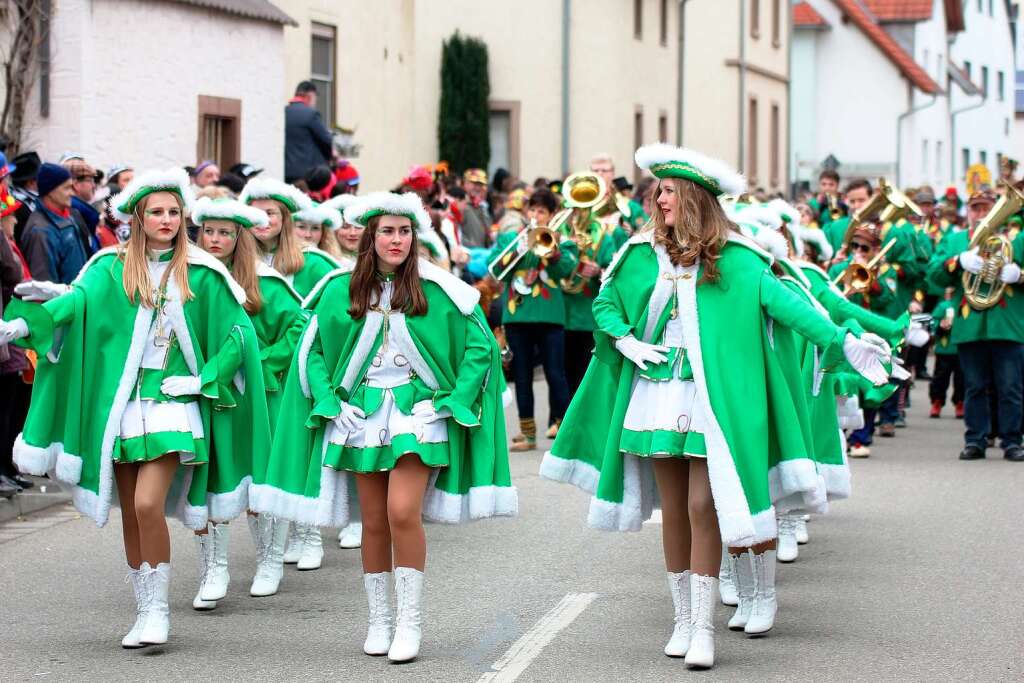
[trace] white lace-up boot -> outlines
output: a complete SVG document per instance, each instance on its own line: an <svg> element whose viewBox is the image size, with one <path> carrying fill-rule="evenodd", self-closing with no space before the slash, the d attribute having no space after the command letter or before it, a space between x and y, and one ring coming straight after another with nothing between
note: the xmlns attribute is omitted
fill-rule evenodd
<svg viewBox="0 0 1024 683"><path fill-rule="evenodd" d="M204 535L194 534L200 570L199 577L199 587L193 601L192 605L195 610L213 610L217 605L216 600L204 600L202 596L205 587L209 579L213 550L213 541L210 532Z"/></svg>
<svg viewBox="0 0 1024 683"><path fill-rule="evenodd" d="M261 514L258 519L257 531L259 538L258 550L263 550L260 554L256 573L250 589L250 595L257 597L271 596L277 593L283 573L283 563L284 547L288 534L289 526L287 522L276 520L267 514Z"/></svg>
<svg viewBox="0 0 1024 683"><path fill-rule="evenodd" d="M691 634L690 645L685 658L685 664L691 668L710 668L714 662L714 626L713 622L715 598L718 582L717 577L692 574L690 587L691 591Z"/></svg>
<svg viewBox="0 0 1024 683"><path fill-rule="evenodd" d="M139 640L141 645L162 644L167 642L169 631L169 613L168 596L170 573L170 563L159 563L154 569L145 561L140 568L140 575L147 602L146 616L145 621L139 636Z"/></svg>
<svg viewBox="0 0 1024 683"><path fill-rule="evenodd" d="M338 537L339 547L343 549L353 549L361 547L362 530L362 526L361 522L353 522L341 530Z"/></svg>
<svg viewBox="0 0 1024 683"><path fill-rule="evenodd" d="M297 569L305 571L308 570L315 570L321 567L324 554L320 529L313 525L296 525L299 534L301 538L301 553L297 563Z"/></svg>
<svg viewBox="0 0 1024 683"><path fill-rule="evenodd" d="M775 572L776 550L768 550L763 553L752 555L755 587L754 604L748 621L744 630L747 634L756 635L765 633L772 629L777 611L777 605L775 585Z"/></svg>
<svg viewBox="0 0 1024 683"><path fill-rule="evenodd" d="M210 547L210 553L206 579L201 587L200 596L203 601L217 601L225 597L228 589L230 578L228 568L229 529L228 524L211 525L208 535Z"/></svg>
<svg viewBox="0 0 1024 683"><path fill-rule="evenodd" d="M723 545L719 579L719 592L722 604L729 606L735 606L739 603L735 584L728 556L728 547Z"/></svg>
<svg viewBox="0 0 1024 683"><path fill-rule="evenodd" d="M795 520L795 536L798 544L803 545L809 542L807 523L809 515L798 515Z"/></svg>
<svg viewBox="0 0 1024 683"><path fill-rule="evenodd" d="M796 523L793 515L786 514L780 516L778 520L778 532L777 551L778 561L787 563L795 561L799 556L798 541L796 535Z"/></svg>
<svg viewBox="0 0 1024 683"><path fill-rule="evenodd" d="M728 629L738 631L742 631L748 622L753 606L755 591L754 577L749 552L745 551L740 555L729 555L729 560L733 576L736 583L738 600L737 609L728 622Z"/></svg>
<svg viewBox="0 0 1024 683"><path fill-rule="evenodd" d="M691 572L687 570L683 572L667 574L669 586L674 608L674 624L672 636L664 649L665 656L673 657L684 657L689 647L690 639L691 618L690 601L690 580Z"/></svg>
<svg viewBox="0 0 1024 683"><path fill-rule="evenodd" d="M288 523L289 530L286 547L283 558L283 564L297 564L302 554L304 537L302 533L300 525ZM283 524L286 522L279 522Z"/></svg>
<svg viewBox="0 0 1024 683"><path fill-rule="evenodd" d="M369 574L364 574L364 586L368 600L369 610L368 630L363 649L366 654L374 656L387 655L391 646L393 631L393 615L390 600L391 571Z"/></svg>
<svg viewBox="0 0 1024 683"><path fill-rule="evenodd" d="M406 567L395 567L395 577L397 604L397 616L395 633L388 654L388 659L393 662L405 662L413 660L419 654L422 632L422 616L421 609L424 573L415 569Z"/></svg>
<svg viewBox="0 0 1024 683"><path fill-rule="evenodd" d="M131 629L124 637L121 642L122 648L131 649L143 647L139 639L146 617L146 611L147 605L139 569L130 568L124 582L131 584L136 607L136 619Z"/></svg>

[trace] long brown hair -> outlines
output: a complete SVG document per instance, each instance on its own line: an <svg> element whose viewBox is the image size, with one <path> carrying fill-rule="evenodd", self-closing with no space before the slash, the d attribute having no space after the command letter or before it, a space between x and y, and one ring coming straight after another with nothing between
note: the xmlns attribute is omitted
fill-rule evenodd
<svg viewBox="0 0 1024 683"><path fill-rule="evenodd" d="M301 247L301 243L295 232L293 219L289 210L284 204L277 200L273 200L281 214L281 230L278 237L278 243L273 260L273 267L284 275L293 275L304 267L305 260ZM260 254L267 252L264 246L256 239L256 245Z"/></svg>
<svg viewBox="0 0 1024 683"><path fill-rule="evenodd" d="M144 307L155 308L154 285L151 280L147 262L147 238L143 228L143 215L148 202L157 193L152 193L142 198L136 205L131 218L129 240L119 249L118 256L123 262L122 282L125 293L133 304L138 303ZM170 277L174 277L180 291L182 303L190 300L194 297L189 284L187 255L188 245L187 228L187 217L183 200L176 192L166 192L175 198L180 212L180 225L174 244L174 253L162 282L156 286L162 289Z"/></svg>
<svg viewBox="0 0 1024 683"><path fill-rule="evenodd" d="M244 289L246 296L246 301L243 306L247 313L254 315L260 312L263 301L257 272L258 250L255 237L245 228L234 223L236 233L235 246L232 257L230 270L233 278ZM198 237L198 246L206 250L204 235L201 225Z"/></svg>
<svg viewBox="0 0 1024 683"><path fill-rule="evenodd" d="M378 300L383 288L383 283L377 275L378 269L378 257L374 245L376 233L380 220L380 215L370 219L360 238L355 268L352 274L349 291L350 305L348 312L353 319L360 319L364 317L372 302ZM421 285L418 269L418 250L419 242L414 225L409 255L395 272L394 288L391 298L391 310L400 311L410 316L418 316L425 315L427 311L427 301Z"/></svg>
<svg viewBox="0 0 1024 683"><path fill-rule="evenodd" d="M662 211L655 206L653 220L656 241L664 246L674 265L691 265L699 259L703 268L702 282L717 282L720 275L716 264L730 232L736 228L728 218L716 197L704 188L689 180L676 178L668 178L660 181L675 186L677 201L675 226L666 226Z"/></svg>

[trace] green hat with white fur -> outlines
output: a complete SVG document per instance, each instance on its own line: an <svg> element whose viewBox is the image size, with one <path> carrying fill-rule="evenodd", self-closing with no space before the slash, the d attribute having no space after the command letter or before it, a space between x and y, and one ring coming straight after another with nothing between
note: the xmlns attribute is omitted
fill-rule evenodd
<svg viewBox="0 0 1024 683"><path fill-rule="evenodd" d="M268 178L254 178L246 184L238 200L250 205L254 200L271 199L278 201L286 207L289 213L305 210L313 206L312 200L297 188L293 186L280 181Z"/></svg>
<svg viewBox="0 0 1024 683"><path fill-rule="evenodd" d="M410 219L420 241L437 256L442 255L446 251L437 233L434 229L429 215L423 206L421 198L416 193L410 192L402 194L387 192L376 192L360 197L343 211L345 223L365 228L369 220L377 216L386 215L404 216Z"/></svg>
<svg viewBox="0 0 1024 683"><path fill-rule="evenodd" d="M147 171L138 175L119 193L111 201L111 206L116 218L126 223L130 222L137 205L144 197L156 192L170 192L176 194L181 198L187 212L191 212L195 201L190 185L187 173L182 168L173 168L165 170L155 170Z"/></svg>
<svg viewBox="0 0 1024 683"><path fill-rule="evenodd" d="M307 209L292 213L293 220L300 221L316 225L331 230L336 230L341 227L343 221L341 212L337 209L324 204L319 204Z"/></svg>
<svg viewBox="0 0 1024 683"><path fill-rule="evenodd" d="M649 170L656 178L679 178L689 180L701 186L717 197L723 195L739 195L746 191L747 184L745 178L724 162L704 155L695 151L663 143L641 146L635 153L635 162L642 169Z"/></svg>
<svg viewBox="0 0 1024 683"><path fill-rule="evenodd" d="M226 198L214 199L203 197L197 201L192 214L192 219L197 225L201 225L210 220L227 220L243 228L265 227L269 225L269 217L264 211L248 205L240 201Z"/></svg>

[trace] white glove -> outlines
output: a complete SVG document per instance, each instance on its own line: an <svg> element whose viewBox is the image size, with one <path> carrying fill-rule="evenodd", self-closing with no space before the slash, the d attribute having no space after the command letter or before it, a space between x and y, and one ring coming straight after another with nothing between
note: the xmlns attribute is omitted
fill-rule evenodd
<svg viewBox="0 0 1024 683"><path fill-rule="evenodd" d="M365 413L360 409L342 401L340 412L333 420L338 429L346 433L358 431L364 427L362 423L365 419Z"/></svg>
<svg viewBox="0 0 1024 683"><path fill-rule="evenodd" d="M891 347L888 342L881 337L873 333L863 333L860 340L876 346L883 351L884 356L883 360L889 360L892 354Z"/></svg>
<svg viewBox="0 0 1024 683"><path fill-rule="evenodd" d="M1021 280L1021 267L1015 263L1011 262L1003 266L999 273L999 277L1002 282L1008 284L1015 284Z"/></svg>
<svg viewBox="0 0 1024 683"><path fill-rule="evenodd" d="M164 379L161 384L161 392L167 396L178 397L192 395L198 395L201 391L202 384L201 379L197 376L172 376Z"/></svg>
<svg viewBox="0 0 1024 683"><path fill-rule="evenodd" d="M448 408L444 408L440 411L435 410L431 401L426 400L413 404L412 414L421 420L422 424L429 424L451 417L453 413Z"/></svg>
<svg viewBox="0 0 1024 683"><path fill-rule="evenodd" d="M962 269L973 274L978 274L982 269L985 261L978 254L979 249L976 247L970 251L962 252L959 256L959 261Z"/></svg>
<svg viewBox="0 0 1024 683"><path fill-rule="evenodd" d="M843 351L848 362L862 375L869 380L876 386L880 386L886 383L888 379L888 374L882 364L881 360L884 355L880 348L870 343L858 339L849 333L844 340Z"/></svg>
<svg viewBox="0 0 1024 683"><path fill-rule="evenodd" d="M890 376L893 380L901 381L906 380L911 378L911 374L904 368L902 359L893 359Z"/></svg>
<svg viewBox="0 0 1024 683"><path fill-rule="evenodd" d="M5 345L15 340L23 338L28 336L29 332L26 321L20 317L9 322L0 320L0 345Z"/></svg>
<svg viewBox="0 0 1024 683"><path fill-rule="evenodd" d="M60 296L71 290L71 286L63 284L45 281L28 281L16 285L13 292L26 301L33 301L44 302Z"/></svg>
<svg viewBox="0 0 1024 683"><path fill-rule="evenodd" d="M648 362L656 365L667 361L668 347L641 342L630 334L617 340L613 346L625 357L635 364L642 370L646 370Z"/></svg>

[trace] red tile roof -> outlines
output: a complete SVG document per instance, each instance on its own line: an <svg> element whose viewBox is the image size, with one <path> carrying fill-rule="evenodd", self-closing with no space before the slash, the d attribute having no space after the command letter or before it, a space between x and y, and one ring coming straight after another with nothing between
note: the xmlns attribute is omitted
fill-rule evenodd
<svg viewBox="0 0 1024 683"><path fill-rule="evenodd" d="M807 2L800 2L793 6L793 15L794 25L798 27L811 28L824 28L829 26L828 22L820 14L816 9Z"/></svg>
<svg viewBox="0 0 1024 683"><path fill-rule="evenodd" d="M874 43L914 86L926 93L933 94L940 92L939 86L928 74L879 24L873 16L867 11L859 0L833 0L834 4Z"/></svg>
<svg viewBox="0 0 1024 683"><path fill-rule="evenodd" d="M881 21L923 21L932 18L933 0L864 0L864 5Z"/></svg>

